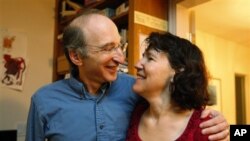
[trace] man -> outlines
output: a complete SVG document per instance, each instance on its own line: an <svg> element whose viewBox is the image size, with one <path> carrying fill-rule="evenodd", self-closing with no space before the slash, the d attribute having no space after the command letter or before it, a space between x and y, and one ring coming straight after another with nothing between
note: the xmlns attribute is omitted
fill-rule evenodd
<svg viewBox="0 0 250 141"><path fill-rule="evenodd" d="M73 20L65 30L63 36L63 42L65 50L65 54L71 66L71 76L69 79L61 80L46 86L38 90L32 97L31 105L28 119L26 141L43 141L47 138L51 141L123 141L125 140L127 130L131 114L139 98L132 90L132 86L134 82L134 78L126 74L122 74L117 72L119 64L124 63L124 56L122 51L123 45L116 26L110 19L98 13L94 10L90 10ZM216 139L222 139L228 136L227 124L224 118L220 115L204 123L205 127L211 127L203 130L209 134L218 133L212 136ZM207 116L210 111L206 111L202 116Z"/></svg>

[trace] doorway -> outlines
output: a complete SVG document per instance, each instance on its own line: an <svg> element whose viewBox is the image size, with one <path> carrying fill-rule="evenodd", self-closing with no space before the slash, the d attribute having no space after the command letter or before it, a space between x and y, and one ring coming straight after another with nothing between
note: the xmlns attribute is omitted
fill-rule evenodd
<svg viewBox="0 0 250 141"><path fill-rule="evenodd" d="M246 99L245 94L245 76L243 75L236 74L235 77L235 95L236 111L236 124L246 124L246 106L245 97Z"/></svg>

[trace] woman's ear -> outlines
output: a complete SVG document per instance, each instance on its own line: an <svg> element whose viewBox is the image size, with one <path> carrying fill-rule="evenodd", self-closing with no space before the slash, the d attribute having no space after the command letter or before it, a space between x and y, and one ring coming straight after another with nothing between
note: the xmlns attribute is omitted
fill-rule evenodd
<svg viewBox="0 0 250 141"><path fill-rule="evenodd" d="M173 68L170 73L172 76L173 78L174 76L176 73L176 72Z"/></svg>
<svg viewBox="0 0 250 141"><path fill-rule="evenodd" d="M73 63L78 66L82 65L82 60L79 54L75 51L69 51L69 56L72 62Z"/></svg>

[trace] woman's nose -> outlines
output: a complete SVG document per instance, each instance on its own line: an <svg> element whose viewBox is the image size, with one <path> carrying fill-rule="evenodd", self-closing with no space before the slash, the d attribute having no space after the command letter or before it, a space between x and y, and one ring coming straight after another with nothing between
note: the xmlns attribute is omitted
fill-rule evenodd
<svg viewBox="0 0 250 141"><path fill-rule="evenodd" d="M143 67L142 63L142 59L140 59L135 65L134 67L138 70L138 69L142 69Z"/></svg>

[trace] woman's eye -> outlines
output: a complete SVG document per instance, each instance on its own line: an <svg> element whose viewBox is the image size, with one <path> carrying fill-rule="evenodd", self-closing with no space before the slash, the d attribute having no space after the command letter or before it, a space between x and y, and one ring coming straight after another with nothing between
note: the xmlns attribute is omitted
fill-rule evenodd
<svg viewBox="0 0 250 141"><path fill-rule="evenodd" d="M151 57L147 57L148 60L150 61L155 60Z"/></svg>

